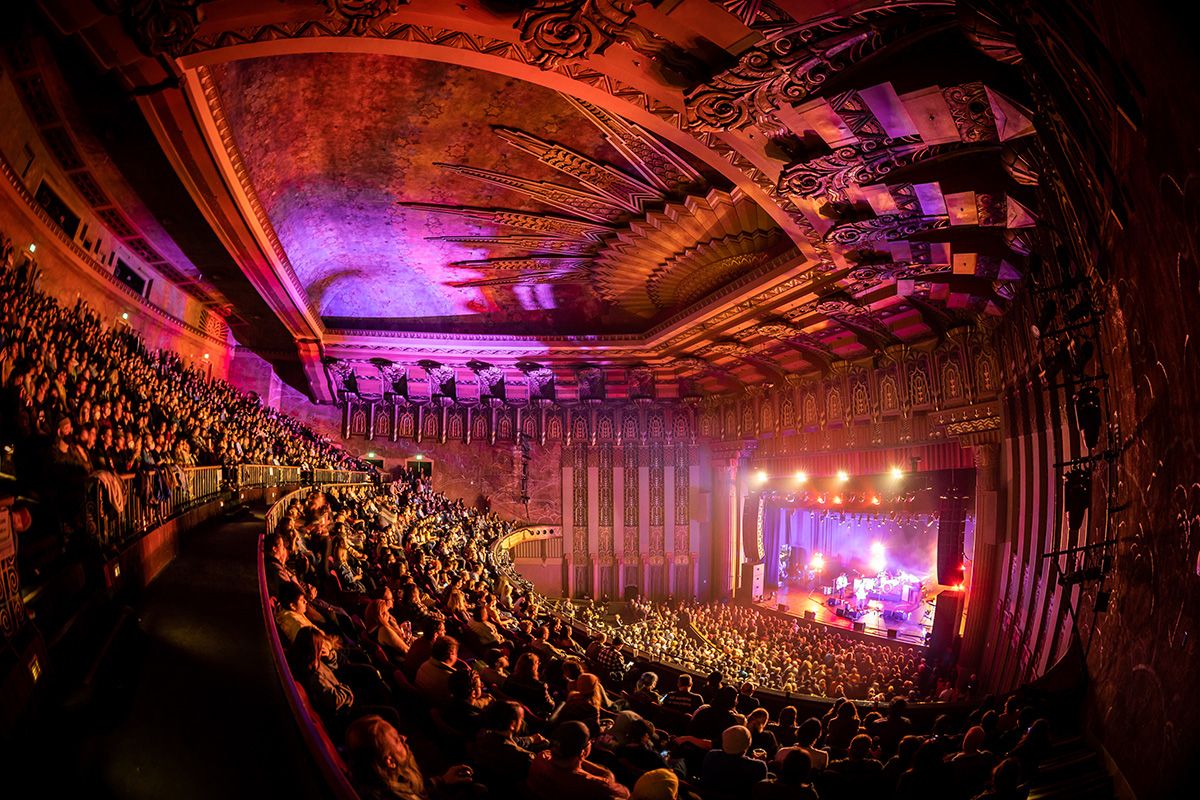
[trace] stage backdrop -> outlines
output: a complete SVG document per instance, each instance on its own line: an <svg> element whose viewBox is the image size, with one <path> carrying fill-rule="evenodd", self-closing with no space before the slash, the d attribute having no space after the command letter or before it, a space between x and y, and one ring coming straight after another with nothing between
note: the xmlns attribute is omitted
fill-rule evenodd
<svg viewBox="0 0 1200 800"><path fill-rule="evenodd" d="M780 583L781 554L786 546L789 573L795 575L808 564L814 554L820 553L825 559L824 574L828 580L847 570L856 569L868 575L876 574L871 565L873 544L882 544L887 570L901 569L923 578L935 577L939 526L931 516L921 515L892 520L886 515L815 511L767 501L763 517L763 542L766 555L765 583L770 587L778 587Z"/></svg>

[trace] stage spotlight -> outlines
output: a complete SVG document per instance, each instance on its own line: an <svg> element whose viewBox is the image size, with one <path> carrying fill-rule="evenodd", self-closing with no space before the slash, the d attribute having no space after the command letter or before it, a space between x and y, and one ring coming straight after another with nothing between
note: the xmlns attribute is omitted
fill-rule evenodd
<svg viewBox="0 0 1200 800"><path fill-rule="evenodd" d="M891 476L894 480L898 480L904 477L904 473L902 468L898 466L893 466L890 471Z"/></svg>
<svg viewBox="0 0 1200 800"><path fill-rule="evenodd" d="M818 504L824 505L826 502L826 495L822 494L817 497L817 500Z"/></svg>
<svg viewBox="0 0 1200 800"><path fill-rule="evenodd" d="M850 477L847 471L843 470L839 470L837 473L837 478L840 483L845 483L849 481Z"/></svg>
<svg viewBox="0 0 1200 800"><path fill-rule="evenodd" d="M763 470L758 470L755 474L755 481L760 485L764 484L768 481L768 477L767 473Z"/></svg>
<svg viewBox="0 0 1200 800"><path fill-rule="evenodd" d="M871 570L876 573L882 572L886 567L886 558L882 553L872 557L869 564Z"/></svg>
<svg viewBox="0 0 1200 800"><path fill-rule="evenodd" d="M885 552L885 546L880 542L873 542L870 547L870 552L873 557L882 557Z"/></svg>
<svg viewBox="0 0 1200 800"><path fill-rule="evenodd" d="M843 503L843 499L841 495L835 495L833 499L833 504L837 505L841 505Z"/></svg>
<svg viewBox="0 0 1200 800"><path fill-rule="evenodd" d="M806 483L808 479L806 472L802 471L798 471L795 475L795 479L797 483L802 485Z"/></svg>
<svg viewBox="0 0 1200 800"><path fill-rule="evenodd" d="M878 495L872 495L870 499L871 505L878 506L882 503Z"/></svg>
<svg viewBox="0 0 1200 800"><path fill-rule="evenodd" d="M816 553L812 558L809 565L811 570L819 572L824 569L825 561L821 553Z"/></svg>

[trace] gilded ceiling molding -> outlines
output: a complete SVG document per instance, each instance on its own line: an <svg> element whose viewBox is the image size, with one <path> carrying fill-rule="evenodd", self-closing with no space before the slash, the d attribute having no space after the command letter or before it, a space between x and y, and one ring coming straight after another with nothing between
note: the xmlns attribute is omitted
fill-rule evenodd
<svg viewBox="0 0 1200 800"><path fill-rule="evenodd" d="M196 35L197 29L204 16L202 6L212 0L102 0L101 6L105 12L119 17L124 27L144 53L150 56L163 54L178 57L187 51Z"/></svg>
<svg viewBox="0 0 1200 800"><path fill-rule="evenodd" d="M562 62L600 53L621 35L634 16L633 10L634 0L537 0L531 7L523 11L514 26L519 33L521 42L532 63L544 68L554 68Z"/></svg>
<svg viewBox="0 0 1200 800"><path fill-rule="evenodd" d="M776 37L741 55L737 64L686 94L686 127L719 131L737 129L752 124L768 126L779 106L800 104L821 89L830 78L894 41L918 30L932 28L942 22L943 15L927 11L924 16L900 14L906 7L889 6L801 27L793 33Z"/></svg>
<svg viewBox="0 0 1200 800"><path fill-rule="evenodd" d="M394 13L402 6L407 5L409 0L317 0L318 3L325 6L329 15L343 20L346 24L343 34L349 33L358 36L364 35L370 26L385 17Z"/></svg>

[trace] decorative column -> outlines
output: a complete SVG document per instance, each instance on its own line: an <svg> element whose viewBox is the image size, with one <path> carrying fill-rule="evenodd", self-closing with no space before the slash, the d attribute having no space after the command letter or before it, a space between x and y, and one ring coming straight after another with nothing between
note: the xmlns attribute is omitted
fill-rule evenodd
<svg viewBox="0 0 1200 800"><path fill-rule="evenodd" d="M563 551L562 562L564 573L563 580L564 594L568 597L575 597L576 580L574 565L577 556L574 549L574 475L573 448L565 444L561 449L561 481L562 503L561 507L562 521L562 543Z"/></svg>
<svg viewBox="0 0 1200 800"><path fill-rule="evenodd" d="M746 460L757 444L752 440L738 440L734 442L714 443L712 459L713 479L712 487L713 505L713 586L716 597L732 599L738 587L742 557L741 528L741 507Z"/></svg>
<svg viewBox="0 0 1200 800"><path fill-rule="evenodd" d="M624 441L622 445L623 450L621 484L621 490L617 497L622 498L622 509L623 523L622 530L620 591L623 597L626 585L639 585L640 561L640 496L640 448L636 441Z"/></svg>

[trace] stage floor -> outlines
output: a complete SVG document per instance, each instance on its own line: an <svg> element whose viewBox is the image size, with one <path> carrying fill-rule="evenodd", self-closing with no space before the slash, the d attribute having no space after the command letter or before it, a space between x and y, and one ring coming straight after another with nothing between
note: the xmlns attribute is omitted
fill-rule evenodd
<svg viewBox="0 0 1200 800"><path fill-rule="evenodd" d="M886 639L888 628L897 630L897 640L910 644L925 645L926 635L932 628L934 603L918 601L914 604L888 603L888 610L899 608L910 612L908 621L884 620L881 614L873 613L863 616L859 621L865 624L865 633ZM787 615L802 617L805 611L815 611L815 621L828 626L853 631L853 622L849 619L837 616L834 608L826 604L828 597L818 590L810 592L800 587L781 587L774 600L757 603L760 607L775 609L778 604L787 605Z"/></svg>

